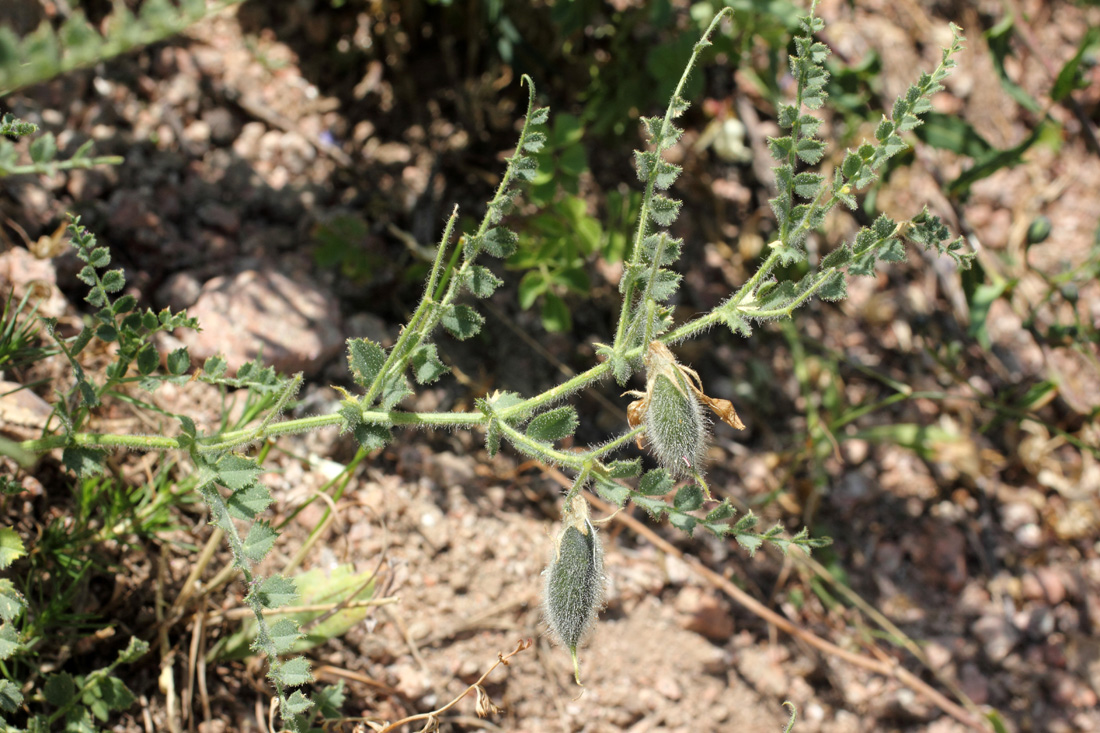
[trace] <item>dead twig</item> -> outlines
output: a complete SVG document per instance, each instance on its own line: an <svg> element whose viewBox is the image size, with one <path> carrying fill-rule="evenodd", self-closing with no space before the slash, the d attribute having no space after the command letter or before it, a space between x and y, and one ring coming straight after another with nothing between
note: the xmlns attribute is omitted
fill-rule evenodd
<svg viewBox="0 0 1100 733"><path fill-rule="evenodd" d="M438 725L438 717L450 709L472 692L476 691L478 696L477 709L479 717L498 712L499 708L489 700L481 685L496 668L501 665L508 666L512 658L518 654L532 647L534 642L530 639L523 639L518 642L514 650L506 654L498 653L498 658L480 677L457 696L445 705L429 712L409 716L388 724L380 725L371 721L364 721L378 733L390 733L407 724L419 721L427 721L425 729L429 730Z"/></svg>

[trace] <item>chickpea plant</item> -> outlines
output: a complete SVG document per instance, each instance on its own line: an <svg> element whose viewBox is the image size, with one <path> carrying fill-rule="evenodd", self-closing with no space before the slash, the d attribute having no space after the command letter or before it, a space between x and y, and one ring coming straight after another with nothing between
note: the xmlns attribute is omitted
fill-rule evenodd
<svg viewBox="0 0 1100 733"><path fill-rule="evenodd" d="M845 153L833 171L816 171L827 145L816 136L822 122L811 113L825 103L827 47L813 38L824 27L813 6L802 20L789 68L797 86L794 100L779 107L778 122L785 134L769 140L778 192L771 201L779 230L757 272L715 309L684 323L674 323L671 302L682 277L675 269L683 243L668 232L682 205L667 193L681 171L663 155L682 135L674 121L690 107L681 94L691 71L728 10L716 15L697 44L663 116L643 118L647 147L634 154L635 167L644 191L631 249L620 283L621 310L609 343L597 345L598 364L534 397L499 391L479 399L471 412L410 412L399 407L417 385L434 383L449 371L438 356L442 335L468 340L484 323L471 301L490 296L502 281L480 262L484 257L507 258L517 249L518 236L503 223L523 182L536 177L535 156L546 142L547 108L537 108L531 78L522 77L530 95L515 151L477 229L457 235L458 209L447 220L419 303L390 350L365 338L348 340L348 359L358 391L345 391L337 412L287 421L280 417L301 383L301 375L284 378L254 363L229 378L224 361L214 357L193 373L185 349L167 355L165 369L148 338L154 331L197 326L187 315L139 310L132 296L114 297L124 286L121 270L109 270L110 254L74 219L72 239L85 266L79 277L90 287L89 304L98 309L83 332L67 340L45 326L72 365L76 381L57 403L52 434L20 444L19 449L37 454L62 447L65 464L80 475L101 470L108 450L120 448L185 452L198 470L198 490L229 545L259 629L253 649L265 653L285 728L304 732L318 708L332 709L330 691L311 701L300 688L313 680L304 656L285 657L302 633L288 618L270 623L268 611L290 603L298 593L291 578L258 576L255 568L277 541L277 531L261 516L274 499L259 481L261 462L245 453L248 445L287 434L336 424L352 434L365 454L393 441L395 429L430 426L483 429L490 455L506 443L523 454L571 473L574 482L564 498L562 520L545 577L544 611L552 633L570 652L579 684L578 646L597 615L603 599L603 549L582 490L589 488L620 508L630 501L690 535L698 526L722 538L732 538L751 554L767 542L785 553L792 546L809 550L829 542L803 531L786 537L779 526L760 531L752 513L738 517L729 500L715 501L705 481L703 463L711 413L735 428L744 427L730 401L708 395L698 375L668 348L720 324L747 338L754 323L787 316L814 297L832 301L845 298L847 277L873 275L877 263L902 260L910 241L968 266L971 257L927 209L900 223L883 215L830 252L800 280L780 280L776 268L807 260L806 240L836 205L856 208L856 193L876 180L885 162L908 146L900 135L918 126L962 44L958 28L937 69L921 75L877 126L874 138ZM225 389L245 389L250 397L247 423L203 435L189 416L177 414L178 436L110 435L83 431L91 409L130 388L152 390L164 382L200 379ZM604 444L577 451L555 447L578 426L578 413L564 400L609 376L621 385L644 368L646 390L633 393L624 432ZM94 338L116 343L116 360L99 379L80 367L80 351ZM644 472L641 458L615 458L618 451L643 440L660 466Z"/></svg>

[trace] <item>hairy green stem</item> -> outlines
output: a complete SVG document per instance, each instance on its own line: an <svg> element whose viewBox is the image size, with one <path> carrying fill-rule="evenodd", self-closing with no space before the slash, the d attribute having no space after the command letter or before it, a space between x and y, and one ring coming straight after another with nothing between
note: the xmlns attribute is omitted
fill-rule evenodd
<svg viewBox="0 0 1100 733"><path fill-rule="evenodd" d="M0 177L28 174L51 175L61 170L88 169L101 165L122 165L124 161L123 156L100 156L93 158L82 158L12 166L0 165Z"/></svg>
<svg viewBox="0 0 1100 733"><path fill-rule="evenodd" d="M659 158L666 148L665 142L669 127L674 116L674 108L681 100L681 93L695 65L702 50L709 45L708 39L723 18L732 12L732 8L723 8L713 19L698 43L696 43L682 75L673 93L665 113L656 149ZM654 165L647 178L644 195L638 217L638 224L634 238L629 266L637 266L641 258L642 244L649 232L649 212L655 191L658 165ZM623 351L628 328L632 320L630 313L633 307L635 282L629 282L624 292L615 337L611 348L617 353Z"/></svg>
<svg viewBox="0 0 1100 733"><path fill-rule="evenodd" d="M391 349L383 365L359 403L364 406L370 406L378 395L387 377L395 367L404 370L406 364L405 355L413 350L431 329L421 327L421 319L430 320L433 303L432 296L442 263L443 257L453 233L458 216L458 210L456 205L447 222L436 253L428 284L417 308ZM409 345L415 338L415 342Z"/></svg>

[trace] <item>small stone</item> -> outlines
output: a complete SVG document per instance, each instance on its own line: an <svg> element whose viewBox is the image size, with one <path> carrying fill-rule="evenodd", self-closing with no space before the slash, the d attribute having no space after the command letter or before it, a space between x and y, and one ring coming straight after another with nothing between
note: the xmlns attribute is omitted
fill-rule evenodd
<svg viewBox="0 0 1100 733"><path fill-rule="evenodd" d="M738 656L737 666L742 676L747 680L761 693L779 698L786 695L789 689L789 679L782 665L776 657L774 649L766 649L751 647L743 650Z"/></svg>
<svg viewBox="0 0 1100 733"><path fill-rule="evenodd" d="M680 624L683 628L699 634L713 641L722 641L728 639L735 630L734 623L729 607L713 594L694 586L687 586L680 591L675 602L675 609L681 613Z"/></svg>
<svg viewBox="0 0 1100 733"><path fill-rule="evenodd" d="M181 143L189 154L196 156L200 156L209 150L210 146L211 131L208 123L202 120L195 120L188 125L184 129L181 136Z"/></svg>
<svg viewBox="0 0 1100 733"><path fill-rule="evenodd" d="M938 641L931 641L924 647L924 652L932 669L940 670L947 666L952 660L952 655L950 649L942 643Z"/></svg>
<svg viewBox="0 0 1100 733"><path fill-rule="evenodd" d="M405 662L393 666L392 671L397 680L395 688L408 698L412 700L418 700L431 690L431 682L427 673L413 663Z"/></svg>
<svg viewBox="0 0 1100 733"><path fill-rule="evenodd" d="M303 173L316 158L317 153L312 144L298 132L291 131L284 134L280 142L281 158L286 169L292 174L297 175Z"/></svg>
<svg viewBox="0 0 1100 733"><path fill-rule="evenodd" d="M184 331L178 336L190 350L193 363L199 363L220 352L229 364L229 373L233 374L240 366L262 354L265 361L284 373L303 372L310 376L320 371L328 361L342 351L344 345L338 304L331 295L303 274L292 278L272 270L249 270L232 277L219 277L208 281L188 315L198 319L203 328L202 332Z"/></svg>
<svg viewBox="0 0 1100 733"><path fill-rule="evenodd" d="M192 306L198 299L202 291L202 284L195 273L190 271L181 271L171 276L157 291L155 295L158 305L170 307L175 313L184 310Z"/></svg>
<svg viewBox="0 0 1100 733"><path fill-rule="evenodd" d="M1013 501L1004 505L1002 510L1001 525L1006 531L1013 532L1022 527L1028 524L1036 524L1039 520L1039 516L1037 510L1031 504L1019 501Z"/></svg>
<svg viewBox="0 0 1100 733"><path fill-rule="evenodd" d="M468 486L475 478L473 462L469 457L460 457L448 451L444 451L433 455L428 461L427 476L439 486L447 488Z"/></svg>
<svg viewBox="0 0 1100 733"><path fill-rule="evenodd" d="M233 150L240 157L247 160L254 160L259 157L260 141L266 131L266 127L263 123L256 121L245 123L233 144Z"/></svg>
<svg viewBox="0 0 1100 733"><path fill-rule="evenodd" d="M40 259L23 247L15 247L0 254L0 291L5 295L10 291L16 304L28 291L32 292L29 303L38 303L38 316L57 318L63 316L67 307L67 301L57 288L57 273L52 259Z"/></svg>
<svg viewBox="0 0 1100 733"><path fill-rule="evenodd" d="M853 438L844 441L841 447L842 455L847 462L852 465L858 465L864 462L868 457L870 450L870 446L868 441Z"/></svg>
<svg viewBox="0 0 1100 733"><path fill-rule="evenodd" d="M990 660L996 662L1003 661L1013 649L1019 639L1020 634L1008 620L1001 616L985 616L975 621L971 628L975 636L982 642L984 651Z"/></svg>
<svg viewBox="0 0 1100 733"><path fill-rule="evenodd" d="M1064 707L1084 708L1091 709L1097 705L1097 695L1084 682L1068 672L1057 670L1052 675L1053 679L1051 685L1051 697L1054 702Z"/></svg>
<svg viewBox="0 0 1100 733"><path fill-rule="evenodd" d="M221 204L212 202L201 204L196 212L201 222L228 235L235 235L240 229L240 219L236 211Z"/></svg>
<svg viewBox="0 0 1100 733"><path fill-rule="evenodd" d="M971 663L962 664L959 676L959 684L965 694L976 704L981 705L987 702L989 695L989 685L985 674L981 672L975 664Z"/></svg>
<svg viewBox="0 0 1100 733"><path fill-rule="evenodd" d="M234 140L237 136L239 128L234 117L230 111L222 106L204 111L201 119L208 125L210 132L210 138L217 146L225 146Z"/></svg>
<svg viewBox="0 0 1100 733"><path fill-rule="evenodd" d="M682 695L682 690L679 684L671 676L663 675L655 680L654 685L654 689L661 694L670 700L677 701L681 699Z"/></svg>
<svg viewBox="0 0 1100 733"><path fill-rule="evenodd" d="M1044 598L1050 605L1055 606L1063 602L1067 596L1067 590L1060 571L1054 568L1044 566L1037 569L1035 575L1044 593Z"/></svg>
<svg viewBox="0 0 1100 733"><path fill-rule="evenodd" d="M20 440L32 439L40 436L42 431L53 412L52 407L36 394L28 389L23 389L21 384L7 381L0 381L0 432Z"/></svg>
<svg viewBox="0 0 1100 733"><path fill-rule="evenodd" d="M1019 544L1026 548L1032 549L1036 549L1042 546L1043 542L1043 536L1042 529L1036 524L1026 524L1017 529L1014 534L1015 538Z"/></svg>
<svg viewBox="0 0 1100 733"><path fill-rule="evenodd" d="M1025 614L1024 630L1031 641L1041 641L1049 637L1055 631L1055 617L1048 607L1042 606L1032 609Z"/></svg>
<svg viewBox="0 0 1100 733"><path fill-rule="evenodd" d="M667 555L664 559L665 570L669 584L674 585L683 585L690 581L693 576L690 566L680 558L674 555Z"/></svg>

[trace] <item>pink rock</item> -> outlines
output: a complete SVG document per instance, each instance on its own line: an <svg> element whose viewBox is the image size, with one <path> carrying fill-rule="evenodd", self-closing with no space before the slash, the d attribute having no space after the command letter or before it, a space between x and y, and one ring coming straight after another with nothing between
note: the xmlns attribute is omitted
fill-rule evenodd
<svg viewBox="0 0 1100 733"><path fill-rule="evenodd" d="M6 299L9 288L14 291L13 306L31 289L32 293L29 304L39 303L38 315L55 318L64 315L67 305L67 301L57 288L55 267L52 259L39 259L23 247L16 247L0 254L0 297Z"/></svg>
<svg viewBox="0 0 1100 733"><path fill-rule="evenodd" d="M724 641L734 633L734 622L728 606L715 595L694 586L687 586L680 591L675 602L675 609L682 614L680 625L684 628L699 634L713 641Z"/></svg>
<svg viewBox="0 0 1100 733"><path fill-rule="evenodd" d="M313 375L342 350L344 342L338 303L305 275L296 275L293 279L273 270L247 270L233 277L217 277L205 283L195 305L188 310L189 315L198 319L202 332L182 331L179 338L189 349L194 364L220 353L228 361L230 375L243 364L262 354L264 361L285 373L302 372Z"/></svg>

